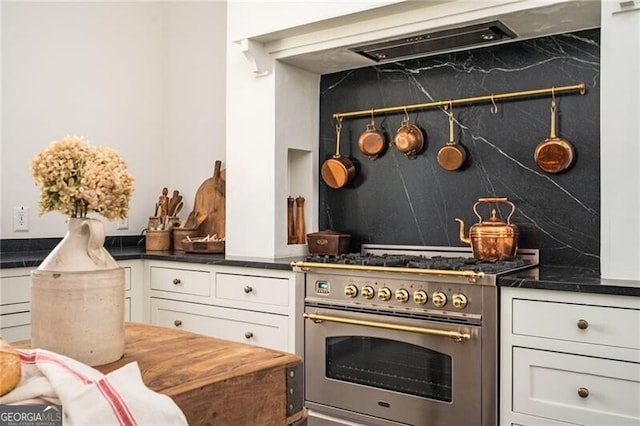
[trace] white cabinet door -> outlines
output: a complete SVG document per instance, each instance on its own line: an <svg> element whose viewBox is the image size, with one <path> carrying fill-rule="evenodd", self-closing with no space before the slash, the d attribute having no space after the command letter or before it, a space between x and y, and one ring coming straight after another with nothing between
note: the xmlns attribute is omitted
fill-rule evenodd
<svg viewBox="0 0 640 426"><path fill-rule="evenodd" d="M4 338L7 342L13 342L21 340L28 340L30 337L30 307L31 287L30 268L13 269L3 270L0 280L0 336Z"/></svg>
<svg viewBox="0 0 640 426"><path fill-rule="evenodd" d="M223 339L252 344L282 351L288 351L288 317L281 315L264 313L171 300L156 298L151 298L151 310L152 324L183 329L193 332Z"/></svg>
<svg viewBox="0 0 640 426"><path fill-rule="evenodd" d="M156 290L184 295L208 297L211 295L210 278L210 273L206 271L176 268L159 267L153 266L150 269L150 286L151 290Z"/></svg>
<svg viewBox="0 0 640 426"><path fill-rule="evenodd" d="M640 368L639 364L547 351L513 347L513 411L526 414L586 425L624 425L640 424Z"/></svg>
<svg viewBox="0 0 640 426"><path fill-rule="evenodd" d="M624 309L606 306L596 306L573 303L563 303L515 298L513 302L513 334L582 343L634 349L640 349L640 333L629 333L629 328L640 324L640 309Z"/></svg>

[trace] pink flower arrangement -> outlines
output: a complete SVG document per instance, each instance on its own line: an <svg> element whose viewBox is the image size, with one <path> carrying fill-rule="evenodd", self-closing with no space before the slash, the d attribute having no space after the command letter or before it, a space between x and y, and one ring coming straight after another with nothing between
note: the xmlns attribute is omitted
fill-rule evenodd
<svg viewBox="0 0 640 426"><path fill-rule="evenodd" d="M82 137L68 136L52 142L50 146L35 156L31 163L31 174L40 190L39 211L40 215L53 210L73 218L84 217L90 212L96 212L110 220L126 218L129 212L129 202L134 189L134 180L127 170L127 166L114 149L106 147L91 146Z"/></svg>

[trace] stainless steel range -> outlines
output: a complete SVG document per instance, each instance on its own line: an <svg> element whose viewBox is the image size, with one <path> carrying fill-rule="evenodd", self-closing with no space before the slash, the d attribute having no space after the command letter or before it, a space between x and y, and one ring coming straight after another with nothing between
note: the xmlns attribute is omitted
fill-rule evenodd
<svg viewBox="0 0 640 426"><path fill-rule="evenodd" d="M532 267L538 264L538 250L521 249L513 261L477 262L468 248L363 245L361 253L336 256L310 256L305 261L292 263L295 270L306 272L305 316L305 401L310 413L309 426L348 425L493 426L497 424L498 402L498 317L496 280L499 275Z"/></svg>

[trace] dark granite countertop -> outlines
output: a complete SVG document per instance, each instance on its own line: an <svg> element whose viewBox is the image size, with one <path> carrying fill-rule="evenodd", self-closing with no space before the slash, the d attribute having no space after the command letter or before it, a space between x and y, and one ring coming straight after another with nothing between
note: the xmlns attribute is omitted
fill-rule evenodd
<svg viewBox="0 0 640 426"><path fill-rule="evenodd" d="M598 270L587 268L552 266L541 266L516 273L499 277L498 286L505 287L529 288L576 292L620 295L640 297L640 280L619 280L602 278ZM105 246L116 260L144 259L191 263L209 265L218 265L277 270L290 271L292 261L303 260L302 257L281 258L275 259L230 257L223 254L202 254L179 252L150 252L145 250L144 245L139 244L139 237L134 238L117 238L107 239ZM24 267L37 267L44 259L59 240L54 239L48 240L39 239L35 240L4 240L0 252L0 269Z"/></svg>
<svg viewBox="0 0 640 426"><path fill-rule="evenodd" d="M277 270L291 270L290 262L301 260L301 257L273 259L274 260L261 258L257 259L225 256L224 254L205 254L165 251L146 251L143 247L135 246L124 246L120 247L106 247L116 261L136 259L161 260L165 261L184 262L208 265L218 265L242 267ZM26 267L37 267L51 251L49 250L32 250L28 251L14 251L0 252L0 269Z"/></svg>
<svg viewBox="0 0 640 426"><path fill-rule="evenodd" d="M632 296L640 297L640 280L621 280L602 278L598 270L586 268L554 266L542 266L500 277L497 284L501 287L512 287L590 293Z"/></svg>

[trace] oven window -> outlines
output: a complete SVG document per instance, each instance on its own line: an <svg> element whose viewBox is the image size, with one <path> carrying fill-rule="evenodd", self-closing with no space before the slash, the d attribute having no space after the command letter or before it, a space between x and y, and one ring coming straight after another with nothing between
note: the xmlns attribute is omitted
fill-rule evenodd
<svg viewBox="0 0 640 426"><path fill-rule="evenodd" d="M389 390L447 402L452 402L452 360L450 356L412 344L387 339L357 336L341 336L326 338L326 374L328 378Z"/></svg>

